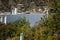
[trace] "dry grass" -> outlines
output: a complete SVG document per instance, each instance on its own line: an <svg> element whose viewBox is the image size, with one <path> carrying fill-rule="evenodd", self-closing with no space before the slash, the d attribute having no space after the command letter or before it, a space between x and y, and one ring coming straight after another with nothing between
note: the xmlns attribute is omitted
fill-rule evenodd
<svg viewBox="0 0 60 40"><path fill-rule="evenodd" d="M10 37L5 40L19 40L19 36L15 36L17 37L10 38Z"/></svg>

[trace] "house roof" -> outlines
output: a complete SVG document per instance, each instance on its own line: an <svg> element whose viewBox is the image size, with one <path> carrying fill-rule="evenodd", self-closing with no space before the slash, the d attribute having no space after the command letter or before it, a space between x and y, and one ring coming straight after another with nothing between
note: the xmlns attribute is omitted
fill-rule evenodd
<svg viewBox="0 0 60 40"><path fill-rule="evenodd" d="M20 18L24 18L25 16L27 22L28 20L31 26L35 24L37 22L41 20L41 16L42 17L45 15L43 14L19 14L15 15L7 15L7 23L14 22L20 19Z"/></svg>

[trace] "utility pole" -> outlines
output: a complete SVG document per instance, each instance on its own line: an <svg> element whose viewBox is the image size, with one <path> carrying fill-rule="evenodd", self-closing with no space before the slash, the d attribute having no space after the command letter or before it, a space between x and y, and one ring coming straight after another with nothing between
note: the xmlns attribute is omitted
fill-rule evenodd
<svg viewBox="0 0 60 40"><path fill-rule="evenodd" d="M24 36L22 32L20 35L20 40L24 40Z"/></svg>

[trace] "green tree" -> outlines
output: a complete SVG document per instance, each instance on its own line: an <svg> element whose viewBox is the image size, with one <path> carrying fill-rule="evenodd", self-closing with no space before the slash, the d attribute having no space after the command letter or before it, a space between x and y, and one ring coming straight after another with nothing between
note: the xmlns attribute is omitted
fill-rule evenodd
<svg viewBox="0 0 60 40"><path fill-rule="evenodd" d="M0 34L0 40L4 40L9 37L20 36L21 31L22 32L26 35L27 35L29 30L31 29L29 29L30 25L29 27L29 22L27 22L25 18L21 18L21 19L16 21L16 22L4 24L2 23L0 23L0 32L1 36ZM25 32L26 27L27 29ZM23 28L23 29L22 30L22 28Z"/></svg>
<svg viewBox="0 0 60 40"><path fill-rule="evenodd" d="M52 7L50 8L54 8L50 11L55 11L53 12L58 13L60 12L60 0L52 0L52 1L47 3L47 6Z"/></svg>

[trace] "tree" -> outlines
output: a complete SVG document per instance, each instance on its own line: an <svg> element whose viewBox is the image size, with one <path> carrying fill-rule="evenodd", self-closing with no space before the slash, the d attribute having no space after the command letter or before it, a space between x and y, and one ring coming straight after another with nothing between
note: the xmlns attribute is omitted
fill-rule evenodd
<svg viewBox="0 0 60 40"><path fill-rule="evenodd" d="M1 36L0 34L0 40L4 40L9 37L21 36L20 35L21 32L25 31L26 27L27 28L26 32L24 32L26 36L27 33L28 35L28 31L31 29L29 29L30 25L29 27L29 22L27 22L25 18L21 18L21 19L16 21L16 22L4 24L2 23L0 23L0 32ZM22 28L24 29L21 29Z"/></svg>
<svg viewBox="0 0 60 40"><path fill-rule="evenodd" d="M60 12L60 7L59 3L60 5L60 0L52 0L52 1L47 3L47 7L48 6L52 8L51 11L55 11L53 12L58 13Z"/></svg>

